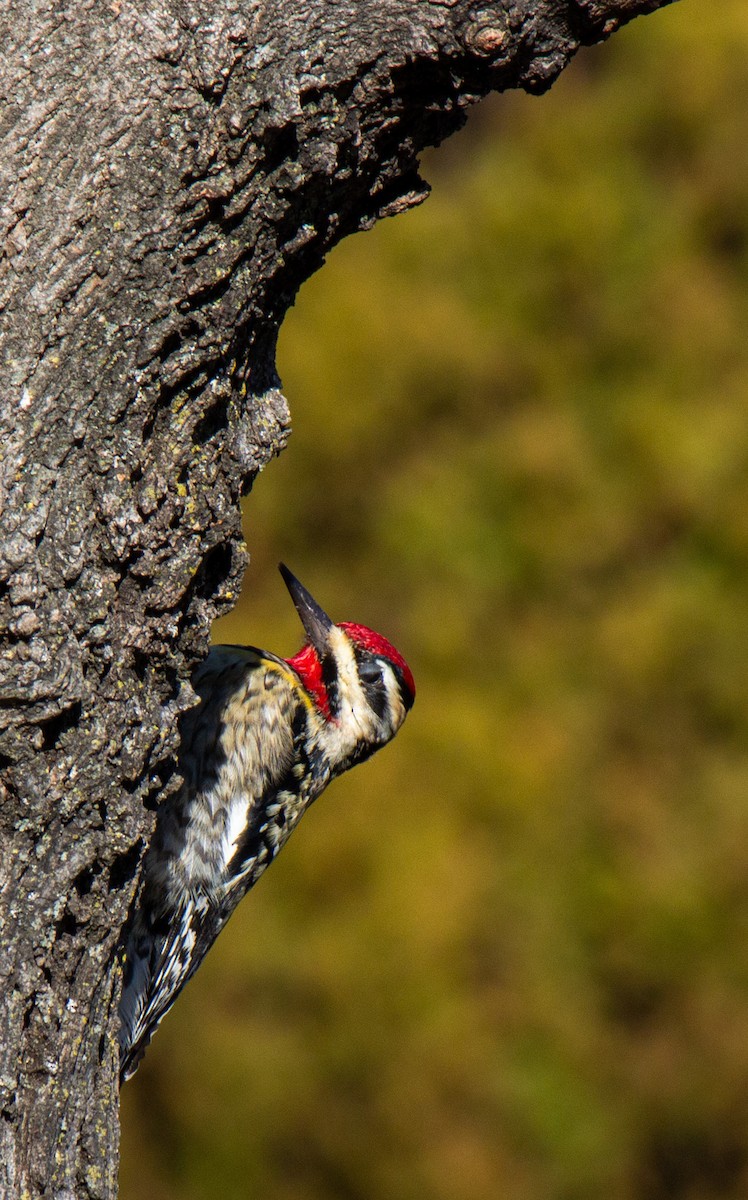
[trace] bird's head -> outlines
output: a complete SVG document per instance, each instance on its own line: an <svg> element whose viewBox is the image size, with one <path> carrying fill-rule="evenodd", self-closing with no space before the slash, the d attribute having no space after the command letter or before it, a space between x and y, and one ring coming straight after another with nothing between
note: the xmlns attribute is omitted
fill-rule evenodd
<svg viewBox="0 0 748 1200"><path fill-rule="evenodd" d="M346 622L335 624L292 573L281 563L280 570L303 625L307 639L301 649L287 661L295 671L330 727L330 734L340 740L340 754L346 758L346 766L364 759L391 739L400 727L415 699L415 684L410 669L402 656L386 638L365 626Z"/></svg>

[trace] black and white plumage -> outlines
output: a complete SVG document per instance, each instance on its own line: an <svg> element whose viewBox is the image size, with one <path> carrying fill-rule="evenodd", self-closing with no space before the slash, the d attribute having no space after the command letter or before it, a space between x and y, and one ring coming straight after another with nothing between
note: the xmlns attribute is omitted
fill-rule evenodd
<svg viewBox="0 0 748 1200"><path fill-rule="evenodd" d="M144 867L144 881L127 940L124 984L120 1007L120 1074L122 1082L134 1073L156 1028L236 907L279 851L307 808L332 779L385 745L398 730L414 700L415 684L405 660L384 637L361 625L333 623L294 576L283 565L280 569L305 629L307 640L295 657L286 660L252 647L214 646L193 681L201 702L182 720L180 770L184 781L178 794L161 808Z"/></svg>

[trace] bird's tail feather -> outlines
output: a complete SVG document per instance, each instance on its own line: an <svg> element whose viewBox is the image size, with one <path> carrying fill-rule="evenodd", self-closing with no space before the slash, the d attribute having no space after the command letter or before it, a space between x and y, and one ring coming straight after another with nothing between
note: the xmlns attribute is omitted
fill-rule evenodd
<svg viewBox="0 0 748 1200"><path fill-rule="evenodd" d="M168 919L160 917L157 928L150 927L142 920L135 925L128 940L125 968L125 982L120 1003L120 1084L134 1074L156 1029L190 976L190 963L194 961L195 925L196 906L193 899L188 896Z"/></svg>

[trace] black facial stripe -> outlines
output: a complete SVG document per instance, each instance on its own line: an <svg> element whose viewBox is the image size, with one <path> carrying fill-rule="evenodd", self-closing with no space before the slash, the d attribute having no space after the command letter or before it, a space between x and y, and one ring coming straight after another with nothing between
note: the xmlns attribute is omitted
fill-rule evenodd
<svg viewBox="0 0 748 1200"><path fill-rule="evenodd" d="M381 722L389 706L389 699L380 661L371 653L356 647L354 650L360 681L368 702L371 708ZM362 667L370 667L375 666L378 674L373 678L366 679L367 671L362 672Z"/></svg>
<svg viewBox="0 0 748 1200"><path fill-rule="evenodd" d="M337 664L333 654L328 653L322 656L321 663L322 678L327 693L331 716L336 716L340 710L340 690Z"/></svg>
<svg viewBox="0 0 748 1200"><path fill-rule="evenodd" d="M377 683L363 684L368 703L376 715L381 720L384 716L385 712L389 706L389 701L385 686L381 680Z"/></svg>
<svg viewBox="0 0 748 1200"><path fill-rule="evenodd" d="M358 646L354 646L354 654L357 670L360 676L363 667L376 666L381 674L381 667L380 662L374 654Z"/></svg>

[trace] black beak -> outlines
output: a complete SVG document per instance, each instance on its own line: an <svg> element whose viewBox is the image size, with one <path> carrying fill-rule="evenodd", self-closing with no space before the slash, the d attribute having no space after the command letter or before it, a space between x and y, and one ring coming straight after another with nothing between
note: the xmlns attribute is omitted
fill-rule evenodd
<svg viewBox="0 0 748 1200"><path fill-rule="evenodd" d="M327 649L329 633L333 626L333 622L320 606L316 602L311 595L283 563L279 563L279 570L290 594L309 640L321 657Z"/></svg>

